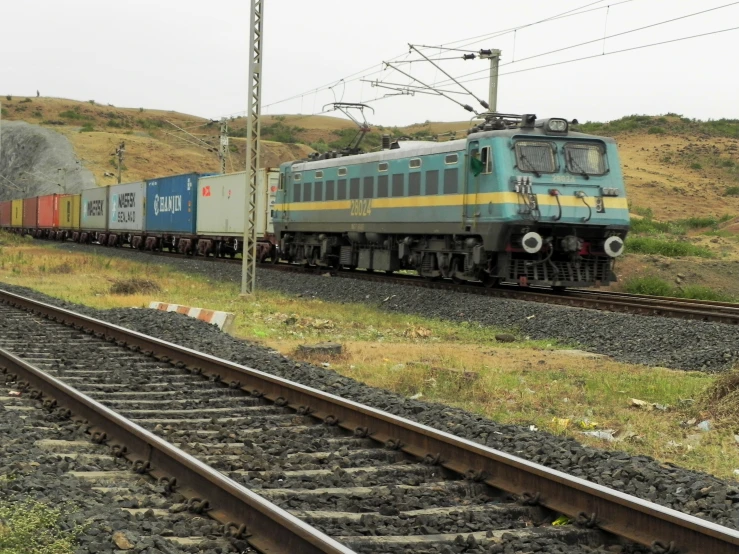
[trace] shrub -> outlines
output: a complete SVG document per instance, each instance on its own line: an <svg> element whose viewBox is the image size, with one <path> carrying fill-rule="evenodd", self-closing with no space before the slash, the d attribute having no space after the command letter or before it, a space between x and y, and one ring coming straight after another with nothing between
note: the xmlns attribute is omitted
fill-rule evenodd
<svg viewBox="0 0 739 554"><path fill-rule="evenodd" d="M696 170L700 170L703 168L701 164L697 162L695 162L690 165L690 167L691 169Z"/></svg>
<svg viewBox="0 0 739 554"><path fill-rule="evenodd" d="M6 99L9 101L13 100L12 99L12 95L6 95Z"/></svg>
<svg viewBox="0 0 739 554"><path fill-rule="evenodd" d="M694 245L688 242L683 242L659 239L651 237L636 237L628 236L626 243L626 247L628 252L655 255L661 255L667 257L676 257L693 256L705 258L711 258L715 255L707 248Z"/></svg>
<svg viewBox="0 0 739 554"><path fill-rule="evenodd" d="M59 116L67 119L78 120L90 120L94 119L90 116L80 114L78 111L69 110L62 112L60 112Z"/></svg>
<svg viewBox="0 0 739 554"><path fill-rule="evenodd" d="M730 186L732 187L727 187L727 188L724 193L725 196L739 196L739 186Z"/></svg>
<svg viewBox="0 0 739 554"><path fill-rule="evenodd" d="M26 98L22 100L21 99L20 103L32 103L32 100L30 98Z"/></svg>
<svg viewBox="0 0 739 554"><path fill-rule="evenodd" d="M137 278L133 278L116 280L110 288L110 294L128 295L143 294L160 291L161 289L157 283L147 279Z"/></svg>
<svg viewBox="0 0 739 554"><path fill-rule="evenodd" d="M144 112L144 108L142 107L140 107L139 110L140 112Z"/></svg>
<svg viewBox="0 0 739 554"><path fill-rule="evenodd" d="M653 127L650 127L648 130L648 134L664 134L665 132L665 130L659 127L655 127L657 126Z"/></svg>
<svg viewBox="0 0 739 554"><path fill-rule="evenodd" d="M91 105L95 105L95 100L90 100L88 101Z"/></svg>
<svg viewBox="0 0 739 554"><path fill-rule="evenodd" d="M88 123L86 123L86 124L82 126L79 132L81 133L86 132L91 132L95 131L95 130L92 124Z"/></svg>
<svg viewBox="0 0 739 554"><path fill-rule="evenodd" d="M669 283L658 277L654 276L646 276L626 280L624 287L625 291L632 294L636 294L658 296L674 296L674 290Z"/></svg>

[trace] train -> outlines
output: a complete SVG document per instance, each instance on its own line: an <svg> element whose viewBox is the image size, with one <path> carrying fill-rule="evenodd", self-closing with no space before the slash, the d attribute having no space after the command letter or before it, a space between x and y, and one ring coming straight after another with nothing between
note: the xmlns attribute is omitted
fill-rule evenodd
<svg viewBox="0 0 739 554"><path fill-rule="evenodd" d="M607 285L616 280L615 261L622 255L629 226L628 201L615 140L574 131L566 118L538 119L535 115L490 114L463 139L440 142L391 139L384 135L381 151L363 153L359 151L329 152L259 171L257 212L258 260L291 263L334 269L394 272L410 271L428 279L449 279L458 282L563 288ZM0 203L0 228L46 238L203 256L236 257L243 249L245 174L218 175L192 173L86 190L79 195L52 195Z"/></svg>

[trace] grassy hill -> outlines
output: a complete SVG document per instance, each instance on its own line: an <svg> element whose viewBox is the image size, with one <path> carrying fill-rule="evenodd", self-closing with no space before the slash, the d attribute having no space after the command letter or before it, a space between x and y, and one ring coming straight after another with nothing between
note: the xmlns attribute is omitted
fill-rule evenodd
<svg viewBox="0 0 739 554"><path fill-rule="evenodd" d="M676 294L691 286L708 286L726 296L739 299L739 207L739 120L698 121L675 114L660 116L631 115L609 123L589 122L578 125L577 130L617 139L634 222L629 248L632 253L619 263L620 287L643 285L635 280L643 275L653 278ZM63 99L16 97L2 100L3 118L48 126L68 137L82 163L93 172L99 184L114 184L115 160L112 152L122 140L127 144L123 178L127 181L192 171L219 171L219 162L215 153L220 124L200 117L168 111L118 107ZM275 166L284 161L303 158L310 152L339 149L347 145L357 133L354 123L335 117L306 115L279 115L262 117L262 165ZM378 148L383 134L399 137L446 140L464 137L469 122L426 122L403 128L375 126L362 145L368 149ZM231 140L227 171L244 170L246 122L243 117L229 120ZM177 129L186 129L194 138Z"/></svg>

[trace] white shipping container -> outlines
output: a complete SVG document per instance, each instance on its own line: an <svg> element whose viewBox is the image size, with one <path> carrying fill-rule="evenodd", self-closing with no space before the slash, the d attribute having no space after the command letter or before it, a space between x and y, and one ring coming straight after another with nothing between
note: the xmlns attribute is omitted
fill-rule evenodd
<svg viewBox="0 0 739 554"><path fill-rule="evenodd" d="M144 231L145 214L146 186L144 182L132 183L109 186L109 230L119 230L140 231Z"/></svg>
<svg viewBox="0 0 739 554"><path fill-rule="evenodd" d="M101 187L97 188L83 190L81 194L81 229L86 230L93 230L106 231L108 220L108 187Z"/></svg>
<svg viewBox="0 0 739 554"><path fill-rule="evenodd" d="M244 172L230 174L205 177L201 177L198 182L197 217L197 234L205 236L243 236L244 232L246 173ZM257 176L257 213L256 222L258 239L273 232L272 213L279 180L279 172L260 169Z"/></svg>

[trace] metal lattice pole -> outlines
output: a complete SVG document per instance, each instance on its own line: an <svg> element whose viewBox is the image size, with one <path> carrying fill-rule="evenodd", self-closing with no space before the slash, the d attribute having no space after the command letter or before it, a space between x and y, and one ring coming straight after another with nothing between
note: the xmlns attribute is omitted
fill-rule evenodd
<svg viewBox="0 0 739 554"><path fill-rule="evenodd" d="M243 250L242 289L241 295L250 295L254 292L256 268L256 215L257 183L260 148L260 125L262 52L263 12L263 0L251 0L249 55L249 84L247 114L247 136L245 224Z"/></svg>
<svg viewBox="0 0 739 554"><path fill-rule="evenodd" d="M228 123L226 118L222 118L220 128L220 146L219 155L221 163L221 173L226 175L226 159L228 152L229 143L228 132Z"/></svg>

